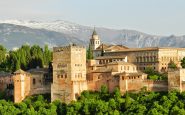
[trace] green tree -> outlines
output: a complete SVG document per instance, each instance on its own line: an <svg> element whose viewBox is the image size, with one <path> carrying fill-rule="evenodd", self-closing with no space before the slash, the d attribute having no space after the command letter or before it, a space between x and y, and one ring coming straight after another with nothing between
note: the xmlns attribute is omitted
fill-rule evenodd
<svg viewBox="0 0 185 115"><path fill-rule="evenodd" d="M121 93L119 88L117 86L114 91L114 97L117 101L118 100L121 98Z"/></svg>
<svg viewBox="0 0 185 115"><path fill-rule="evenodd" d="M155 80L161 79L160 78L160 76L156 75L148 75L148 79Z"/></svg>
<svg viewBox="0 0 185 115"><path fill-rule="evenodd" d="M101 55L102 56L104 56L104 48L102 43Z"/></svg>
<svg viewBox="0 0 185 115"><path fill-rule="evenodd" d="M110 109L115 110L116 108L116 102L112 97L109 101L109 105Z"/></svg>
<svg viewBox="0 0 185 115"><path fill-rule="evenodd" d="M87 59L93 59L93 52L91 48L90 43L87 51Z"/></svg>
<svg viewBox="0 0 185 115"><path fill-rule="evenodd" d="M44 52L43 57L44 61L44 65L48 66L49 64L52 60L52 53L49 49L47 44L46 46L45 44L44 50L43 54Z"/></svg>
<svg viewBox="0 0 185 115"><path fill-rule="evenodd" d="M177 67L175 63L173 62L175 61L170 60L170 62L168 64L168 68L176 69Z"/></svg>
<svg viewBox="0 0 185 115"><path fill-rule="evenodd" d="M131 104L131 100L129 95L128 92L126 92L125 97L125 109L129 108L129 107Z"/></svg>
<svg viewBox="0 0 185 115"><path fill-rule="evenodd" d="M185 68L185 57L181 60L181 64L182 68Z"/></svg>
<svg viewBox="0 0 185 115"><path fill-rule="evenodd" d="M0 47L0 64L5 61L6 57L6 48L4 48L1 44Z"/></svg>

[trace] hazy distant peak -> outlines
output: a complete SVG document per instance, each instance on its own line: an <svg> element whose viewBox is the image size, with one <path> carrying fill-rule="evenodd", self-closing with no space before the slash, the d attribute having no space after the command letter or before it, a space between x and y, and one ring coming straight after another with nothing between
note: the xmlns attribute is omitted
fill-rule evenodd
<svg viewBox="0 0 185 115"><path fill-rule="evenodd" d="M44 21L24 20L0 20L0 43L5 45L7 48L12 49L12 48L21 46L23 44L27 43L32 45L33 44L37 44L42 46L47 43L50 47L72 43L77 43L85 45L87 45L91 36L93 31L93 27L85 26L70 22L61 20L51 21ZM97 34L99 35L102 42L102 43L113 44L124 45L128 47L185 47L185 35L183 36L177 36L173 35L169 36L161 36L151 35L141 32L134 30L123 29L121 30L112 29L99 27L96 27Z"/></svg>

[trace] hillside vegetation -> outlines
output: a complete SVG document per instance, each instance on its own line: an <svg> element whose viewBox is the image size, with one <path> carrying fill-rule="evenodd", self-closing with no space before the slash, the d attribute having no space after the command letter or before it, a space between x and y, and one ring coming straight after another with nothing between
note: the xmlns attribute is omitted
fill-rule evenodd
<svg viewBox="0 0 185 115"><path fill-rule="evenodd" d="M14 104L14 103L10 101L0 100L0 114L6 115L17 114L21 115L19 114L36 115L34 114L43 115L57 115L55 114L62 115L93 115L95 114L100 115L104 115L108 114L113 115L131 115L135 114L144 115L177 115L179 114L184 115L185 113L185 92L180 93L176 91L168 92L147 92L144 90L138 93L126 93L125 95L121 96L119 89L116 88L114 92L110 94L105 86L102 86L101 91L99 92L84 91L78 99L77 101L72 101L72 102L68 104L62 103L58 101L55 101L51 103L49 101L50 97L48 96L43 96L41 95L37 96L29 97L22 102L17 104Z"/></svg>

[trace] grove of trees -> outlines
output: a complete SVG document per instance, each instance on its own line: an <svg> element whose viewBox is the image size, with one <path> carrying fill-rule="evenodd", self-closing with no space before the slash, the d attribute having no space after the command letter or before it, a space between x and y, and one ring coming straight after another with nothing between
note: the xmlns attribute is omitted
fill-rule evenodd
<svg viewBox="0 0 185 115"><path fill-rule="evenodd" d="M42 96L43 95L29 97L22 102L20 103L14 103L10 101L2 100L0 100L0 114L10 115L12 114L16 115L16 114L39 115L75 115L132 115L136 114L141 115L184 115L185 113L185 92L179 93L181 92L176 91L166 92L148 92L144 90L143 90L138 93L129 93L127 92L122 96L119 89L117 88L115 89L113 93L108 93L107 87L103 86L102 87L100 92L84 91L78 99L77 101L72 101L72 102L68 104L62 103L61 102L57 100L51 103L50 102L50 95L51 94Z"/></svg>
<svg viewBox="0 0 185 115"><path fill-rule="evenodd" d="M52 60L52 53L49 49L47 45L43 48L37 45L30 46L28 45L24 45L20 48L16 50L12 50L8 52L7 52L6 48L4 48L1 44L0 46L0 71L14 72L15 71L19 69L27 70L32 68L48 66L49 64Z"/></svg>
<svg viewBox="0 0 185 115"><path fill-rule="evenodd" d="M154 71L154 69L149 67L147 68L146 68L144 72L147 74L148 74L147 79L156 80L167 80L167 73L160 73L156 71Z"/></svg>

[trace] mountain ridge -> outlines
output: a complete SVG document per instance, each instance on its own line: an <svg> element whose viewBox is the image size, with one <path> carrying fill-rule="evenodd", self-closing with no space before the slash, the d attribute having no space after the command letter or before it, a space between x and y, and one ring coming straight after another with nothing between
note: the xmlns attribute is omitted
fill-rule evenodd
<svg viewBox="0 0 185 115"><path fill-rule="evenodd" d="M4 21L0 20L0 42L4 44L9 49L20 46L22 44L27 43L31 45L35 44L35 43L42 46L48 42L51 48L52 47L60 44L63 45L71 43L71 42L76 43L82 44L87 46L93 30L93 27L80 25L80 24L73 23L66 21L60 20L49 22L34 21L16 20L6 20ZM139 47L137 48L144 47L185 47L185 35L181 36L177 36L173 35L167 36L152 35L141 32L134 30L120 29L122 30L100 27L96 27L96 30L101 39L103 43L113 44L124 45L128 47ZM16 41L12 41L13 37L18 40ZM21 39L25 37L30 39Z"/></svg>

